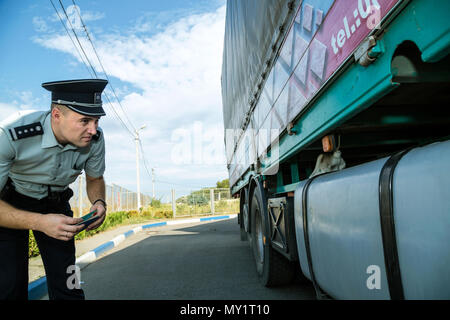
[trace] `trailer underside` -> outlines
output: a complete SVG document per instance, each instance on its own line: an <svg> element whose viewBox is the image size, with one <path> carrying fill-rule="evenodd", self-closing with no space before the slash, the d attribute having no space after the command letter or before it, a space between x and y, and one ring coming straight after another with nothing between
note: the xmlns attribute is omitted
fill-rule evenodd
<svg viewBox="0 0 450 320"><path fill-rule="evenodd" d="M249 167L232 187L232 193L242 199L239 220L242 240L249 240L256 258L259 275L265 285L276 285L290 280L298 267L297 247L292 238L295 233L293 219L294 215L293 202L294 192L298 186L308 180L315 168L318 157L323 153L322 137L329 135L333 136L347 168L353 167L392 155L404 149L450 139L450 60L448 39L448 30L434 39L428 39L417 34L406 40L404 30L411 30L413 22L406 18L412 12L404 12L379 38L385 48L381 55L371 66L362 67L351 61L337 80L327 85L311 105L295 118L292 124L292 132L283 131L276 143L271 145L264 160L258 159L257 163ZM422 15L417 21L432 23L428 17L431 7L423 2L413 2L404 11L416 10ZM275 269L282 270L285 276L280 279ZM275 168L275 174L266 174ZM429 28L437 28L439 23ZM268 260L265 265L264 258Z"/></svg>

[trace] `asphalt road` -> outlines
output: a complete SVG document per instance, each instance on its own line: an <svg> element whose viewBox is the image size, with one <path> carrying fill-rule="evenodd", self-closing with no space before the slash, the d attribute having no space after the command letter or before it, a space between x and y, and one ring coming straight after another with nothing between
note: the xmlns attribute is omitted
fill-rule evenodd
<svg viewBox="0 0 450 320"><path fill-rule="evenodd" d="M267 288L261 285L258 280L249 243L240 241L237 218L227 220L185 225L166 226L147 230L131 237L94 263L81 270L82 287L88 300L118 299L125 300L151 300L155 299L186 300L231 300L235 299L254 300L294 300L315 299L314 290L310 284L300 284L296 283L286 286L274 288Z"/></svg>

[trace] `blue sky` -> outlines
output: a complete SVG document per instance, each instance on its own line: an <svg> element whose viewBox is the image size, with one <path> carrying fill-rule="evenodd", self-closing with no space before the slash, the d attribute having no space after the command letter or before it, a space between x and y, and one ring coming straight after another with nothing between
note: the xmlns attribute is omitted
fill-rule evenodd
<svg viewBox="0 0 450 320"><path fill-rule="evenodd" d="M108 184L114 183L136 191L135 147L133 139L114 114L114 109L130 128L127 119L137 128L147 125L140 133L148 168L155 168L157 181L172 182L177 184L156 183L155 189L157 198L168 199L172 187L179 196L199 187L215 185L216 181L228 178L224 157L223 132L220 80L225 12L225 0L165 1L147 0L113 1L99 0L95 1L79 0L76 3L119 100L121 107L110 90L106 92L113 105L105 104L107 117L101 119L100 125L105 132L107 153L107 169L105 177ZM41 82L92 77L66 33L50 1L14 0L0 0L0 120L17 111L30 109L45 110L49 108L50 94L41 87ZM78 21L76 10L71 0L63 0L63 4L75 28L83 47L100 78L105 78L97 59ZM151 194L151 180L141 162L141 191ZM52 1L62 16L64 16L58 0Z"/></svg>

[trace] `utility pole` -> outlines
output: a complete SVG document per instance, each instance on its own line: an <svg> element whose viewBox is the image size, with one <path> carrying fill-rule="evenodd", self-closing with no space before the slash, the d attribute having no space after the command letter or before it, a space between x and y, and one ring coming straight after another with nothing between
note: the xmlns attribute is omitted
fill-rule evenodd
<svg viewBox="0 0 450 320"><path fill-rule="evenodd" d="M155 195L154 182L154 168L152 168L152 199L155 199Z"/></svg>
<svg viewBox="0 0 450 320"><path fill-rule="evenodd" d="M176 218L176 204L175 191L176 190L172 189L172 204L173 218Z"/></svg>
<svg viewBox="0 0 450 320"><path fill-rule="evenodd" d="M214 197L214 189L210 189L210 202L211 214L213 214L214 216L215 212Z"/></svg>
<svg viewBox="0 0 450 320"><path fill-rule="evenodd" d="M146 127L146 125L142 125L141 128L135 131L135 135L136 153L136 158L137 186L137 209L138 213L141 207L140 188L140 179L139 160L139 134L138 132Z"/></svg>
<svg viewBox="0 0 450 320"><path fill-rule="evenodd" d="M139 139L137 131L136 132L135 140L136 148L136 160L137 184L137 209L138 213L141 205L140 200L140 181L139 162Z"/></svg>

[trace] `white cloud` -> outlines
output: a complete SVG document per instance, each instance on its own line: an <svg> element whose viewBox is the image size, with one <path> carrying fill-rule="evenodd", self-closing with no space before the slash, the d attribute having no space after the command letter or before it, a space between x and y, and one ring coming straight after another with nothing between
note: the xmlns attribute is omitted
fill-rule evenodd
<svg viewBox="0 0 450 320"><path fill-rule="evenodd" d="M77 24L76 27L78 27L79 18L78 11L79 12L84 22L88 22L93 21L100 20L105 18L105 14L101 12L86 11L86 10L80 8L79 6L69 5L65 10L69 18L72 25ZM49 21L54 22L60 23L60 19L55 11L48 19ZM60 16L65 18L65 14L58 4L56 7ZM67 23L67 26L70 27L69 23ZM80 26L81 28L81 21Z"/></svg>
<svg viewBox="0 0 450 320"><path fill-rule="evenodd" d="M7 117L9 115L18 111L34 109L35 110L43 110L50 104L42 105L42 99L33 97L32 92L28 91L19 91L12 94L15 98L12 102L0 102L0 121Z"/></svg>
<svg viewBox="0 0 450 320"><path fill-rule="evenodd" d="M10 115L16 112L20 111L20 109L17 105L6 103L4 103L0 102L0 109L1 111L0 122L7 118Z"/></svg>
<svg viewBox="0 0 450 320"><path fill-rule="evenodd" d="M204 184L214 185L216 181L227 178L226 164L217 164L217 153L222 152L216 143L223 144L223 131L220 80L224 31L225 5L214 12L190 15L161 28L151 35L141 32L149 27L143 18L143 26L135 25L132 29L137 32L131 35L129 30L120 34L116 32L91 35L103 65L107 71L129 119L138 128L143 124L148 125L140 134L149 166L158 168L157 173L161 180L175 181L181 179L201 180ZM107 143L107 178L130 189L134 189L135 173L135 148L133 139L121 126L109 105L105 105L109 116L101 120L101 125L104 129ZM203 162L190 165L175 164L171 157L172 151L177 142L172 140L173 132L181 127L189 131L196 120L202 124ZM47 48L64 52L81 62L79 57L66 33L61 31L60 34L51 33L41 34L34 38L35 42ZM90 44L84 37L80 37L83 47L100 76L101 70ZM85 21L105 18L100 14L88 15L81 10ZM126 122L121 109L115 101L113 106ZM151 190L149 179L144 182L143 190ZM141 164L141 176L148 176ZM213 142L206 139L212 135L215 137ZM116 101L110 93L109 99Z"/></svg>
<svg viewBox="0 0 450 320"><path fill-rule="evenodd" d="M100 12L82 11L81 14L82 18L85 23L87 22L99 20L104 19L105 15L105 14ZM74 6L70 6L68 8L72 7ZM75 14L74 12L73 14Z"/></svg>
<svg viewBox="0 0 450 320"><path fill-rule="evenodd" d="M48 27L47 24L43 18L36 16L38 17L33 17L33 18L32 22L34 27L36 31L40 32L44 32L48 31Z"/></svg>

